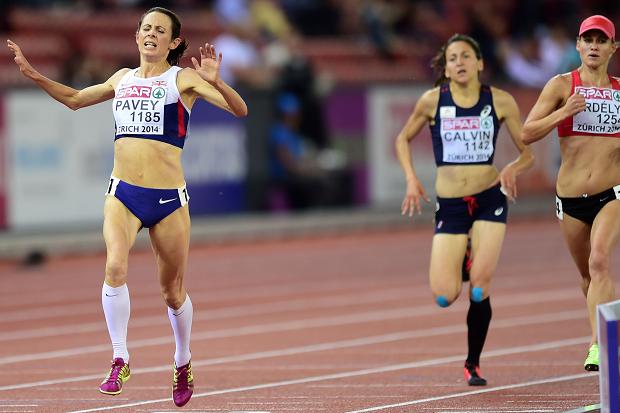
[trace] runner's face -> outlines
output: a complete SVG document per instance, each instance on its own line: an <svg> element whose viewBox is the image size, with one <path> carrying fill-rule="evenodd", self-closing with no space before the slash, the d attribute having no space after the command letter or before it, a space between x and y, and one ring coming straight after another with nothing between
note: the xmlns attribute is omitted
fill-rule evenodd
<svg viewBox="0 0 620 413"><path fill-rule="evenodd" d="M169 50L175 48L178 39L172 39L172 21L167 15L157 12L152 12L145 16L139 29L136 34L136 40L140 53L152 61L165 60L168 54Z"/></svg>
<svg viewBox="0 0 620 413"><path fill-rule="evenodd" d="M446 59L445 76L452 81L464 84L474 79L478 79L478 74L483 68L482 60L478 59L474 50L467 42L461 41L457 41L450 44L445 51Z"/></svg>
<svg viewBox="0 0 620 413"><path fill-rule="evenodd" d="M616 48L616 44L602 32L598 30L591 30L586 32L578 38L576 48L580 55L581 61L586 65L590 67L598 67L602 65L607 65Z"/></svg>

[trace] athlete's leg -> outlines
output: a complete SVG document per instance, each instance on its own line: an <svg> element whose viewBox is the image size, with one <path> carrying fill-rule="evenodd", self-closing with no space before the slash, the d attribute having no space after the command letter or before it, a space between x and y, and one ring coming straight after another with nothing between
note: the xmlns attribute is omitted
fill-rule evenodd
<svg viewBox="0 0 620 413"><path fill-rule="evenodd" d="M188 207L184 206L176 210L150 229L151 244L157 260L158 274L162 296L168 307L174 310L179 309L183 304L186 298L186 292L184 288L183 280L188 256L190 235L190 220Z"/></svg>
<svg viewBox="0 0 620 413"><path fill-rule="evenodd" d="M187 205L178 209L150 229L151 243L157 259L158 273L162 295L168 307L168 314L174 334L176 347L174 356L175 362L175 370L173 386L173 401L178 406L183 406L189 401L193 392L193 377L191 367L190 337L192 325L193 309L191 301L184 288L183 279L186 267L189 248L190 230L190 222L189 211Z"/></svg>
<svg viewBox="0 0 620 413"><path fill-rule="evenodd" d="M581 288L587 300L591 279L589 269L589 259L591 251L590 237L592 229L590 225L582 221L572 217L564 213L560 225L565 242L581 277ZM595 326L592 329L592 343L596 342L596 335ZM594 326L597 324L594 321Z"/></svg>
<svg viewBox="0 0 620 413"><path fill-rule="evenodd" d="M506 224L498 222L486 221L479 220L473 223L471 239L472 239L472 254L475 258L473 260L470 272L470 297L473 301L480 302L489 295L489 290L492 276L496 269L501 251L506 229Z"/></svg>
<svg viewBox="0 0 620 413"><path fill-rule="evenodd" d="M138 232L141 226L141 222L116 198L112 196L107 196L104 205L104 213L103 234L106 246L107 253L105 273L105 283L112 287L118 287L126 284L127 278L128 258L129 252L135 241Z"/></svg>
<svg viewBox="0 0 620 413"><path fill-rule="evenodd" d="M588 265L589 265L590 281L587 296L587 301L590 318L590 322L593 330L593 338L596 339L596 317L597 305L612 301L615 296L614 285L613 280L610 274L610 260L612 252L620 236L620 200L615 200L605 205L597 215L593 223L590 239L591 248Z"/></svg>
<svg viewBox="0 0 620 413"><path fill-rule="evenodd" d="M462 265L466 250L468 236L466 233L462 234L454 234L438 233L434 235L432 244L430 268L429 274L431 290L438 305L446 307L456 300L461 291L462 285Z"/></svg>
<svg viewBox="0 0 620 413"><path fill-rule="evenodd" d="M505 223L486 221L476 221L472 228L472 253L475 257L472 264L470 275L470 288L469 293L470 303L467 316L468 338L468 354L465 363L465 376L469 385L486 385L486 380L482 378L479 368L481 355L486 339L492 315L492 311L489 294L490 285L492 276L497 266L505 234L506 227Z"/></svg>
<svg viewBox="0 0 620 413"><path fill-rule="evenodd" d="M102 305L113 349L113 358L112 367L99 388L102 393L115 395L121 392L123 383L129 379L129 356L127 348L127 327L130 314L130 303L129 294L126 283L129 251L134 242L141 223L135 216L131 214L121 202L112 196L107 196L105 202L103 232L107 253L104 283L102 289Z"/></svg>

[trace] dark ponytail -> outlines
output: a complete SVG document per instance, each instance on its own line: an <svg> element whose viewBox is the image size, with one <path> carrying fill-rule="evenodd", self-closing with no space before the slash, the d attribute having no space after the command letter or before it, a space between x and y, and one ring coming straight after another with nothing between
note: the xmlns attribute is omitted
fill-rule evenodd
<svg viewBox="0 0 620 413"><path fill-rule="evenodd" d="M139 31L144 17L153 12L158 12L167 15L170 19L172 23L172 39L179 38L181 30L181 23L179 17L172 11L162 7L153 7L147 11L141 16L138 27ZM166 60L171 65L178 65L180 60L188 47L188 43L185 39L181 39L181 41L175 49L170 50Z"/></svg>
<svg viewBox="0 0 620 413"><path fill-rule="evenodd" d="M482 55L480 47L477 41L470 36L457 33L450 37L446 43L441 48L435 57L431 60L431 66L435 73L436 78L434 83L435 87L440 85L448 80L445 75L446 60L446 56L445 54L448 47L454 42L461 41L470 45L474 51L477 59L482 60Z"/></svg>

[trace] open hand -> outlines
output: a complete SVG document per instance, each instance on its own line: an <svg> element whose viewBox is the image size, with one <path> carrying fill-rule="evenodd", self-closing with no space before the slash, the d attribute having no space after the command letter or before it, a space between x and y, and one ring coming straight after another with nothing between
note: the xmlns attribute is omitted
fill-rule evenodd
<svg viewBox="0 0 620 413"><path fill-rule="evenodd" d="M19 46L11 40L7 39L7 45L10 50L14 53L14 61L18 66L21 73L32 79L37 72L27 60L24 56Z"/></svg>
<svg viewBox="0 0 620 413"><path fill-rule="evenodd" d="M420 182L416 179L417 180L407 181L407 191L402 203L401 208L401 214L404 215L413 216L414 212L417 212L418 215L421 214L421 198L428 203L430 199L426 193L424 188Z"/></svg>
<svg viewBox="0 0 620 413"><path fill-rule="evenodd" d="M503 194L512 202L516 202L517 193L516 176L516 172L514 167L510 164L505 167L502 170L492 186L497 185L495 184L500 183L500 189Z"/></svg>
<svg viewBox="0 0 620 413"><path fill-rule="evenodd" d="M219 70L222 59L222 53L216 54L215 46L206 42L204 48L200 46L200 62L194 56L191 59L197 73L206 81L212 84L216 84L220 78Z"/></svg>

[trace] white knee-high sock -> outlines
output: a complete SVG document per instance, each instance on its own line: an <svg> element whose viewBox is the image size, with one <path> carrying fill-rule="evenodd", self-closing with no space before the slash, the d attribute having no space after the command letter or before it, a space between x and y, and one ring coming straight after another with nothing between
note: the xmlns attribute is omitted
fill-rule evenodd
<svg viewBox="0 0 620 413"><path fill-rule="evenodd" d="M190 339L193 315L193 306L189 295L186 295L186 299L182 306L176 310L168 307L168 314L175 337L175 344L176 346L174 359L177 366L178 367L186 365L191 360L190 343Z"/></svg>
<svg viewBox="0 0 620 413"><path fill-rule="evenodd" d="M113 358L122 358L127 364L129 361L129 355L127 347L127 328L130 315L130 299L127 284L117 287L111 287L104 282L102 290L102 304L109 333L113 348Z"/></svg>

